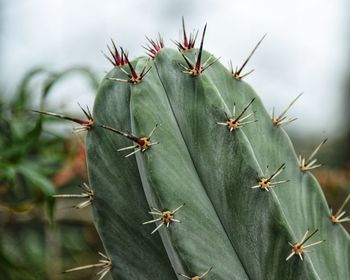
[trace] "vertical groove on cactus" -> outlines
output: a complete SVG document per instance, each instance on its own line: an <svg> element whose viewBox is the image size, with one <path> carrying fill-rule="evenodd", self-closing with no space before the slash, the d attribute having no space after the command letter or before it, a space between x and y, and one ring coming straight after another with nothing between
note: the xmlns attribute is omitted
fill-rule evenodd
<svg viewBox="0 0 350 280"><path fill-rule="evenodd" d="M231 135L224 130L218 137L219 131L212 127L223 106L226 110L228 107L223 101L215 88L210 89L204 87L195 89L191 92L190 90L196 81L200 87L200 80L207 81L204 76L195 77L195 81L190 77L184 77L182 73L172 72L168 67L166 71L158 69L161 74L174 77L174 81L181 79L186 80L180 83L169 85L166 91L172 105L174 104L173 109L175 115L184 134L189 136L198 134L199 138L195 140L186 139L188 148L198 148L191 153L196 166L202 167L199 172L203 182L205 182L206 188L217 209L219 209L219 214L231 238L233 243L240 247L233 238L237 233L235 229L230 226L230 216L226 217L224 213L220 213L220 206L229 196L229 191L232 187L231 171L238 168L228 168L233 164L243 164L233 160L235 155L229 156L230 153L241 150L247 144L239 145L245 142L245 138L238 137L238 132L233 140ZM191 123L193 117L191 116L192 112L191 108L182 115L181 108L186 108L186 104L196 104L196 113L200 112L199 120L195 123ZM255 180L255 174L256 166L250 171L247 170L248 174L242 174L246 179ZM221 185L223 180L218 178L226 175L226 187L222 189L223 186L217 186L215 180L221 180ZM246 158L242 160L247 162L250 156L254 162L254 157L250 155L249 149L244 152ZM183 92L184 90L177 90L177 88L186 83L191 84L185 87L187 92ZM209 171L206 162L214 163L215 169ZM192 129L197 127L202 124L201 132L190 130L186 131L186 128ZM249 183L243 182L242 187L248 188L254 184ZM256 267L263 266L258 260L253 266ZM173 80L160 77L165 85L164 80L168 82ZM251 273L250 278L257 278L257 275ZM222 140L218 140L227 138L226 143L221 144ZM215 109L214 116L208 109ZM244 213L244 209L237 209L237 212ZM228 159L217 158L221 154ZM244 248L239 248L239 254L243 252ZM251 162L249 166L255 166L256 164ZM163 63L165 64L176 65L176 63ZM161 54L156 58L161 60ZM200 142L203 142L203 147L200 147ZM187 97L186 101L180 99ZM231 143L236 139L237 143ZM215 179L215 173L219 173ZM247 221L241 220L241 224ZM201 119L208 121L200 122ZM196 102L190 100L195 98ZM240 178L235 178L238 182ZM224 149L227 145L228 150ZM252 172L254 175L248 175ZM249 251L248 246L245 249ZM245 206L250 204L247 202ZM197 144L193 145L194 141ZM251 204L256 206L256 203ZM246 258L252 258L247 256ZM249 246L249 244L244 245Z"/></svg>
<svg viewBox="0 0 350 280"><path fill-rule="evenodd" d="M225 233L215 211L211 206L205 190L188 153L188 147L183 141L182 135L173 116L165 93L160 82L156 71L152 68L147 79L135 87L131 87L131 108L133 124L133 130L139 134L150 129L150 120L161 124L157 133L157 139L160 143L156 149L142 155L138 153L137 158L139 169L146 171L141 173L143 183L149 185L150 189L146 190L146 194L154 197L154 202L149 199L149 204L159 209L167 207L171 209L182 203L187 204L178 214L182 223L169 228L169 236L187 271L197 271L214 264L215 268L211 274L220 278L237 279L243 279L247 277L227 237L223 238ZM197 250L191 250L195 244L202 249L199 255ZM230 271L228 267L239 267L234 271ZM213 260L218 259L222 262L213 264ZM137 65L142 65L144 61L140 60ZM148 105L147 109L143 108L146 101ZM166 229L159 231L161 235ZM185 182L180 178L186 178Z"/></svg>
<svg viewBox="0 0 350 280"><path fill-rule="evenodd" d="M250 148L254 153L256 158L259 162L259 166L266 166L272 162L266 162L275 154L279 160L274 159L273 161L279 162L286 162L287 160L288 171L282 179L298 178L298 174L296 170L297 164L295 155L292 149L288 138L280 138L285 136L283 131L279 136L276 131L274 131L270 119L266 113L265 110L260 108L261 103L259 100L258 104L253 105L254 111L258 111L256 115L257 123L246 127L243 134L247 134ZM256 96L251 94L252 90L243 83L242 82L227 78L227 70L219 71L218 68L222 67L219 63L215 63L205 76L211 76L213 81L215 81L215 89L219 90L225 100L229 100L229 103L234 104L237 100L237 98L241 99L240 103L244 104ZM192 104L196 103L197 107L196 108L198 115L199 108L208 108L208 101L203 104L198 103L198 99L197 97L196 102L188 100L184 101L180 99L182 98L195 95L195 92L189 93L188 88L192 87L187 85L186 89L171 83L175 81L179 84L183 84L184 82L179 83L179 78L177 78L176 70L172 71L169 69L160 68L159 65L168 64L164 61L157 64L157 65L163 84L167 86L166 92L175 93L169 98L173 98L172 103L176 115L176 110L181 111L183 108L187 109L185 104ZM314 220L312 224L305 224L295 225L287 221L295 221L300 220L300 216L289 218L290 213L294 213L292 209L285 213L285 209L288 209L287 205L294 204L290 202L291 198L295 197L295 191L296 187L292 188L294 184L298 185L298 182L291 182L283 188L283 190L287 189L288 196L287 201L284 200L276 205L280 205L281 214L286 218L285 222L289 232L295 238L299 231L304 231L308 228L318 224ZM188 143L196 142L196 145L192 145L198 149L193 151L194 158L200 158L204 155L201 155L198 142L189 137ZM191 113L189 109L187 117L183 117L178 113L178 120L184 124L182 130L186 131L185 125L191 118ZM290 155L288 161L285 156L281 159L279 150L287 150ZM206 119L210 120L215 118L205 111L199 119ZM221 170L220 166L225 162L224 170L227 166L227 159L226 161L216 162L212 165ZM216 134L212 132L210 135L201 134L201 137L197 139L198 141L212 137ZM258 275L268 275L268 272L263 269L254 276L259 277ZM274 199L280 201L279 194L282 191L276 190L276 194L273 195ZM191 128L199 126L200 122L189 124L186 125ZM211 173L203 182L210 182L211 178L209 177L216 177ZM210 144L200 149L206 151L210 150L209 146L213 144ZM209 183L210 187L210 191L213 191L215 183ZM219 140L214 142L216 148L221 145ZM243 217L237 221L239 225L245 219ZM315 269L313 278L319 278ZM215 162L211 159L204 160L201 162ZM209 96L210 93L204 91L202 95ZM227 168L227 174L228 173L235 168ZM157 57L160 61L163 58L161 54ZM271 146L270 144L271 140L277 139ZM240 245L244 239L238 238ZM319 192L319 187L317 187L316 196ZM215 193L212 197L221 196ZM188 136L195 133L189 131ZM300 228L300 230L296 232L294 228ZM207 173L203 170L203 177ZM171 65L175 65L177 63L168 63ZM227 105L223 104L222 107L228 107ZM266 142L263 138L269 138ZM296 211L299 215L300 213L297 208ZM313 266L309 258L310 266ZM259 267L258 261L255 267ZM237 209L237 212L242 211L241 209ZM243 248L237 251L242 252ZM171 75L174 79L169 79ZM219 201L217 205L222 205ZM220 105L216 105L215 107L220 107ZM190 143L188 146L193 147ZM218 178L223 175L219 174ZM222 75L218 76L218 72ZM237 91L239 93L232 94ZM211 130L208 126L207 130ZM277 164L274 168L278 168ZM285 259L284 255L281 259ZM301 198L300 202L304 201ZM287 240L284 241L287 245ZM234 234L232 230L232 237ZM262 248L256 247L260 250ZM176 58L179 60L182 58ZM208 153L204 153L206 156ZM318 199L324 199L319 197ZM199 79L204 77L199 77ZM249 203L244 204L249 205Z"/></svg>
<svg viewBox="0 0 350 280"><path fill-rule="evenodd" d="M145 279L178 279L170 263L159 236L149 234L142 224L148 217L147 212L149 208L143 190L135 159L131 157L126 159L116 151L119 147L124 147L130 145L130 140L105 129L97 127L93 132L88 134L87 141L89 178L91 185L95 192L93 211L95 222L108 256L112 259L113 266L111 271L114 278L121 279L137 279L141 277ZM124 131L131 131L129 107L130 97L130 87L127 83L111 81L110 77L120 78L125 75L119 68L115 68L107 75L102 84L95 102L94 113L97 123L111 126L115 126ZM110 111L118 114L118 118L103 114Z"/></svg>
<svg viewBox="0 0 350 280"><path fill-rule="evenodd" d="M335 273L329 266L328 270L323 268L325 262L334 264L344 261L344 257L349 260L347 256L342 253L336 253L329 255L328 250L343 252L343 247L337 247L340 237L346 243L350 241L343 228L336 232L329 232L330 228L325 213L328 212L327 204L319 186L311 174L300 174L298 166L297 159L289 139L284 131L271 128L271 123L266 117L258 116L266 110L262 107L257 113L257 119L260 121L255 125L247 127L245 131L257 153L262 153L257 156L263 167L267 165L266 159L273 157L278 158L283 162L288 162L286 177L290 179L295 178L289 183L290 187L276 189L275 191L279 198L288 219L293 226L296 235L302 235L307 228L319 228L322 233L322 238L326 239L326 243L317 248L319 254L311 254L314 262L317 262L316 270L320 275L321 279L325 279L334 277ZM349 275L349 271L344 270L337 271L339 279L346 279ZM248 100L251 91L247 90L246 93ZM299 221L300 225L294 225L295 221ZM216 68L221 67L217 63ZM208 72L211 75L214 71ZM257 106L259 102L253 104ZM261 138L256 138L257 134ZM263 147L259 145L265 144Z"/></svg>

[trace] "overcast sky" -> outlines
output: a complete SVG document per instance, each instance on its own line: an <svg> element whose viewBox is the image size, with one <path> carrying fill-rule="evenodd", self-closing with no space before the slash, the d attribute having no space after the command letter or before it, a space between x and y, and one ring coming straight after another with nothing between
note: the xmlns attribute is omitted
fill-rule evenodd
<svg viewBox="0 0 350 280"><path fill-rule="evenodd" d="M349 6L345 0L332 1L326 0L303 0L286 1L276 0L254 1L200 1L140 0L124 1L102 0L98 1L80 0L4 0L0 9L1 20L0 35L0 82L8 91L14 86L25 72L33 66L46 65L55 70L78 64L91 66L100 77L112 67L101 54L101 50L105 50L110 38L129 50L131 57L141 55L144 51L140 46L145 43L145 35L153 37L159 32L164 36L167 46L173 46L169 39L178 39L182 14L185 18L188 30L201 28L208 22L206 49L221 57L221 62L225 64L231 59L235 65L242 63L256 43L265 32L269 34L247 67L256 69L254 73L246 79L255 89L261 97L269 110L274 106L280 111L295 97L301 92L305 93L288 114L298 117L298 121L292 124L291 128L302 134L317 134L321 137L340 131L340 127L347 124L341 123L342 102L346 72L349 68ZM81 79L71 78L57 88L50 98L50 104L71 104L68 109L75 108L77 101L91 106L93 102L93 94Z"/></svg>

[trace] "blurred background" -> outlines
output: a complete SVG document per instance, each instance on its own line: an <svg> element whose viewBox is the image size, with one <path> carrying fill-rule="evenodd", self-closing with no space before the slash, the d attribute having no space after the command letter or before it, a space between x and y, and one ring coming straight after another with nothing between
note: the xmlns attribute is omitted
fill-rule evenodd
<svg viewBox="0 0 350 280"><path fill-rule="evenodd" d="M330 138L319 152L318 159L325 165L313 172L320 182L330 205L336 210L350 191L350 16L350 5L348 1L308 0L283 1L273 0L260 1L186 0L171 1L150 0L146 1L36 0L0 0L0 232L0 270L2 279L95 279L96 270L67 274L60 273L65 269L85 264L96 263L98 259L97 251L104 251L93 224L89 206L80 211L71 207L80 201L67 199L53 200L50 196L55 193L80 193L78 185L87 180L83 134L72 134L72 124L49 118L42 119L30 111L41 106L46 110L76 116L82 116L77 103L91 108L99 81L111 67L101 52L107 52L106 44L110 44L110 38L128 50L131 58L144 54L145 35L155 38L158 32L163 36L166 46L175 47L169 39L178 39L181 26L181 15L185 17L187 30L200 29L208 22L205 48L221 58L221 62L227 65L231 59L234 65L241 64L264 33L268 35L246 68L256 71L245 79L259 94L269 111L281 112L301 92L305 92L287 114L298 119L285 128L291 136L297 152L308 156L325 137Z"/></svg>

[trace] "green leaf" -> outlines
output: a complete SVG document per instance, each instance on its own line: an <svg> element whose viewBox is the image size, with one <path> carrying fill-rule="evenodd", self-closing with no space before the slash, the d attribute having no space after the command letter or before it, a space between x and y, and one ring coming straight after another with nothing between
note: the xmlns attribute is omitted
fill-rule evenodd
<svg viewBox="0 0 350 280"><path fill-rule="evenodd" d="M49 179L48 179L39 172L38 171L33 169L29 166L23 164L18 166L17 167L17 172L25 176L31 183L33 187L33 188L37 188L47 197L52 195L56 192L54 186Z"/></svg>
<svg viewBox="0 0 350 280"><path fill-rule="evenodd" d="M18 87L14 96L13 103L11 107L13 108L15 112L18 111L28 108L31 93L28 87L30 82L31 82L34 77L41 74L47 74L48 72L45 68L41 67L36 67L27 72L22 79L20 84Z"/></svg>
<svg viewBox="0 0 350 280"><path fill-rule="evenodd" d="M97 89L98 85L98 81L95 74L87 67L81 66L77 66L75 67L71 67L62 71L55 73L54 73L47 78L44 84L42 95L42 105L46 98L53 87L54 86L58 83L65 78L72 76L72 74L79 74L83 76L84 77L86 77L90 84L93 89Z"/></svg>
<svg viewBox="0 0 350 280"><path fill-rule="evenodd" d="M45 195L47 204L46 205L48 213L48 217L51 224L53 225L54 221L55 212L55 202L52 198L52 195L55 194L55 188L51 181L49 180L43 175L29 166L23 164L17 167L17 172L23 175L30 183L30 188L35 189L37 189Z"/></svg>

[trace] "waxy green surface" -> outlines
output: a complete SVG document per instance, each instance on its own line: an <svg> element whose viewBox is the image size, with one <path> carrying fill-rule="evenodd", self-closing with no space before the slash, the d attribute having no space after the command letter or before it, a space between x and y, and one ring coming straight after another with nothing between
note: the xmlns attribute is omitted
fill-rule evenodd
<svg viewBox="0 0 350 280"><path fill-rule="evenodd" d="M330 222L328 207L318 184L311 175L300 171L295 153L288 137L283 129L275 127L259 99L249 85L232 77L227 69L217 62L200 75L193 77L183 73L179 63L185 64L179 51L164 48L149 65L153 67L140 84L133 85L106 79L110 77L126 78L119 68L112 70L102 82L94 106L95 127L89 132L87 142L88 167L91 186L95 192L93 206L95 222L107 253L113 264L112 272L114 279L184 279L176 273L183 273L190 276L200 275L213 266L206 279L350 279L349 264L350 245L349 238L343 228ZM155 125L159 124L151 139L160 142L145 152L126 158L127 151L115 152L119 148L135 144L131 140L98 126L101 123L138 136L147 136ZM216 122L226 122L224 111L230 117L234 103L238 114L254 98L254 102L244 115L254 112L257 121L232 132ZM288 242L295 243L300 240L307 229L312 230L318 228L318 232L307 244L323 239L327 241L314 247L311 252L304 255L304 263L296 255L286 263L285 259L291 252ZM182 223L171 223L168 229L164 226L154 234L150 234L158 224L141 225L143 222L158 218L147 213L151 207L173 210L186 203L174 216ZM268 176L284 163L287 167L274 181L291 180L287 183L278 185L269 192L251 188L262 175ZM139 72L144 66L147 59L141 58L132 63ZM189 58L194 60L194 52L186 52Z"/></svg>

